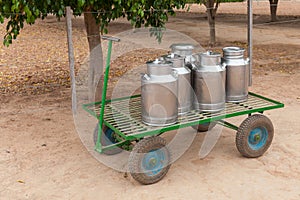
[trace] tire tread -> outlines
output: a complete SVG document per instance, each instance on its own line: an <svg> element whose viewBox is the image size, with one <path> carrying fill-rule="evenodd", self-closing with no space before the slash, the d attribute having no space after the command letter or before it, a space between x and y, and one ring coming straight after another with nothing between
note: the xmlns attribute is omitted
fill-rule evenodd
<svg viewBox="0 0 300 200"><path fill-rule="evenodd" d="M129 157L129 170L133 178L140 183L146 185L155 183L161 180L167 173L170 167L170 164L169 164L163 168L161 172L157 175L153 177L149 177L143 173L139 172L140 170L139 165L140 167L141 156L140 158L140 153L147 153L149 150L157 148L165 148L166 142L163 138L156 136L153 137L151 137L143 139L136 144L133 149ZM166 148L168 155L168 163L170 160L170 154L168 150Z"/></svg>
<svg viewBox="0 0 300 200"><path fill-rule="evenodd" d="M243 121L238 129L236 136L236 146L238 150L244 157L253 158L259 157L261 156L267 151L271 144L274 134L274 130L273 125L270 119L267 117L263 115L259 114L255 114L255 115L250 116ZM254 128L263 125L267 129L268 133L268 138L265 145L260 149L258 150L252 150L248 145L248 138L250 131Z"/></svg>

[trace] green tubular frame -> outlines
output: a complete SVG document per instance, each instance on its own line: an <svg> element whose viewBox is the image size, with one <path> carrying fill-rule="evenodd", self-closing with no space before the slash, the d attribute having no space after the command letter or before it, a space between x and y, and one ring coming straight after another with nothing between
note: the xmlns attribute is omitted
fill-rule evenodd
<svg viewBox="0 0 300 200"><path fill-rule="evenodd" d="M106 62L105 73L103 86L102 93L101 109L100 114L99 116L95 116L97 117L99 122L98 125L98 135L96 144L95 149L97 151L101 154L103 150L101 142L101 137L103 133L102 131L104 118L104 114L106 99L107 89L108 81L110 66L111 53L112 49L112 43L114 41L106 37L102 39L108 39L108 50ZM107 147L108 148L115 146L115 144Z"/></svg>
<svg viewBox="0 0 300 200"><path fill-rule="evenodd" d="M103 83L102 98L101 102L96 102L85 104L81 107L90 114L98 119L98 135L95 147L95 150L100 153L106 150L118 147L116 146L129 145L133 141L137 141L141 139L146 136L150 136L159 135L165 132L196 125L216 121L221 125L234 130L238 130L238 127L224 120L225 118L229 118L242 115L250 115L253 113L263 113L264 111L284 107L284 104L279 102L259 95L254 93L249 92L249 96L271 104L260 107L240 110L233 112L217 114L212 114L208 117L203 115L195 120L195 116L201 116L199 115L194 115L192 121L181 121L175 124L163 127L155 128L148 130L139 125L139 127L147 130L137 133L125 134L113 125L104 119L105 105L115 102L120 102L124 100L134 100L141 97L141 95L138 95L106 100L107 87L110 67L112 44L113 41L119 41L119 39L117 38L103 36L102 39L108 39L108 50L106 62L104 81ZM102 131L103 125L105 125L113 130L117 134L116 138L118 142L104 147L101 143L101 137L103 133ZM98 115L95 108L100 106L101 107ZM236 107L239 107L238 103Z"/></svg>
<svg viewBox="0 0 300 200"><path fill-rule="evenodd" d="M102 147L100 143L98 147L96 144L96 149L99 153L107 149L114 148L130 142L132 141L139 140L146 136L150 136L159 135L165 132L178 129L205 123L210 122L217 121L219 125L221 125L234 130L238 130L238 127L224 120L225 118L229 118L242 115L250 115L253 113L263 113L264 111L284 107L284 104L262 96L249 92L249 98L254 100L252 103L256 104L256 101L262 101L263 104L267 103L267 105L259 106L256 108L252 108L246 109L244 108L239 111L224 113L211 114L207 117L200 117L191 121L182 121L176 124L163 127L156 128L135 133L127 134L124 133L108 121L104 120L103 115L104 117L105 104L115 103L113 102L119 103L125 100L135 101L139 101L140 95L131 96L114 99L105 100L101 102L90 103L88 104L84 104L83 107L87 112L99 119L99 123L101 122L113 130L118 136L118 143L103 147ZM96 111L91 109L92 108L101 105L100 114L99 116ZM242 104L248 104L244 106L251 106L251 102L249 99L248 103L239 103ZM233 108L241 106L239 104L233 105L232 103ZM101 137L102 132L99 132L98 137ZM118 118L118 116L115 117Z"/></svg>

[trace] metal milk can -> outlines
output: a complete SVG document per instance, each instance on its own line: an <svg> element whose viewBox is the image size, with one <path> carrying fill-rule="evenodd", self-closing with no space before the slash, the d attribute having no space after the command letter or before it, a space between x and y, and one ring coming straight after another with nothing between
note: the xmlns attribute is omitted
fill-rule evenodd
<svg viewBox="0 0 300 200"><path fill-rule="evenodd" d="M191 63L193 62L193 58L192 54L193 56L194 45L190 44L182 43L176 43L178 44L173 44L170 46L172 54L173 53L179 55L185 58L185 63L188 64L186 63Z"/></svg>
<svg viewBox="0 0 300 200"><path fill-rule="evenodd" d="M175 43L170 46L171 50L171 53L173 53L181 56L185 58L185 64L188 68L192 70L193 66L192 66L195 60L194 56L193 55L194 45L185 43Z"/></svg>
<svg viewBox="0 0 300 200"><path fill-rule="evenodd" d="M224 48L223 49L223 63L224 65L225 63L227 72L226 73L226 101L229 102L240 102L247 101L248 95L249 70L249 59L244 59L244 53L245 49L238 47L226 47Z"/></svg>
<svg viewBox="0 0 300 200"><path fill-rule="evenodd" d="M193 100L192 95L191 76L191 70L185 66L184 59L185 58L181 56L176 54L171 53L173 54L163 56L164 60L169 61L173 63L172 68L177 72L178 76L178 104L179 102L178 109L178 113L179 115L183 115L190 111L192 107L192 104Z"/></svg>
<svg viewBox="0 0 300 200"><path fill-rule="evenodd" d="M191 71L191 84L193 88L194 84L193 82L194 80L193 75L194 77L194 72L193 68L195 68L195 65L196 59L193 53L195 47L194 46L194 45L186 43L175 43L170 46L171 50L171 53L179 55L183 57L184 57L184 62L186 67L188 67ZM192 90L192 102L194 98L194 94Z"/></svg>
<svg viewBox="0 0 300 200"><path fill-rule="evenodd" d="M200 62L195 70L194 77L194 87L196 98L194 104L195 109L201 112L203 111L208 112L217 112L223 110L225 107L225 96L226 98L225 90L226 68L221 65L221 55L218 53L208 52L200 54Z"/></svg>
<svg viewBox="0 0 300 200"><path fill-rule="evenodd" d="M141 82L142 114L142 120L144 124L155 126L164 126L173 124L177 122L178 116L178 102L177 98L178 84L178 77L176 72L172 68L172 64L171 62L155 60L153 61L147 62L147 68L148 74L143 74L141 78Z"/></svg>

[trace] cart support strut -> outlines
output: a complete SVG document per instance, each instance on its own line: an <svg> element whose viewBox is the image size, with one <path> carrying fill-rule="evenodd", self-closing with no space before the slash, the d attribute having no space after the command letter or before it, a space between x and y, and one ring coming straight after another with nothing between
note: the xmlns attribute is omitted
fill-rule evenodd
<svg viewBox="0 0 300 200"><path fill-rule="evenodd" d="M110 66L111 55L112 47L112 43L113 41L118 42L120 41L120 39L115 37L107 36L102 36L101 38L104 40L108 40L108 50L106 62L105 73L103 86L102 91L102 95L101 108L100 113L98 118L99 122L98 124L99 128L98 131L98 135L95 150L101 153L102 153L102 147L101 140L103 124L104 111L106 98L107 87L109 74Z"/></svg>
<svg viewBox="0 0 300 200"><path fill-rule="evenodd" d="M249 86L253 85L252 84L252 68L253 62L252 58L253 52L253 38L252 34L253 30L253 19L252 0L248 0L248 35L248 48L249 66Z"/></svg>

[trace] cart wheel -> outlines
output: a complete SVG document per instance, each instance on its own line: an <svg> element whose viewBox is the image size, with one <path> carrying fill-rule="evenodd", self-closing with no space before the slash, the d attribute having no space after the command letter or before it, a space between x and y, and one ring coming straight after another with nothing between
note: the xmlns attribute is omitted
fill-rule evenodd
<svg viewBox="0 0 300 200"><path fill-rule="evenodd" d="M166 146L166 142L163 138L156 136L153 137L145 138L138 142L134 147L130 155L129 160L129 170L131 175L134 179L142 184L152 184L157 182L161 180L167 173L170 167L170 154Z"/></svg>
<svg viewBox="0 0 300 200"><path fill-rule="evenodd" d="M270 146L274 135L274 130L273 125L269 118L263 115L256 114L251 116L250 116L242 122L242 123L238 129L236 136L236 145L238 150L244 157L253 158L261 156L265 153Z"/></svg>
<svg viewBox="0 0 300 200"><path fill-rule="evenodd" d="M103 129L102 127L103 133L100 140L101 144L101 145L106 146L113 144L118 142L114 136L115 132L110 128L105 125L103 125ZM115 148L103 151L104 154L110 155L114 155L119 153L123 151L122 150L120 147L117 147ZM93 138L95 146L97 141L98 135L98 131L99 127L98 124L95 128L94 132L94 136Z"/></svg>
<svg viewBox="0 0 300 200"><path fill-rule="evenodd" d="M210 122L202 124L201 124L194 126L192 126L193 128L199 132L208 132L206 131L210 130L215 127L217 123L215 122Z"/></svg>

